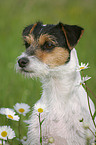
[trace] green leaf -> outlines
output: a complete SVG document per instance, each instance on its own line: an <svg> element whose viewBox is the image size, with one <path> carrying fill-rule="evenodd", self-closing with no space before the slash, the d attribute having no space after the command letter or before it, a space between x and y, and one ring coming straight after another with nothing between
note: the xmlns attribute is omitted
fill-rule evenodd
<svg viewBox="0 0 96 145"><path fill-rule="evenodd" d="M93 119L95 119L96 115L96 109L93 116L92 115Z"/></svg>
<svg viewBox="0 0 96 145"><path fill-rule="evenodd" d="M79 120L79 122L83 122L84 119L82 118L83 119Z"/></svg>
<svg viewBox="0 0 96 145"><path fill-rule="evenodd" d="M41 126L44 121L45 119L45 117L40 123Z"/></svg>

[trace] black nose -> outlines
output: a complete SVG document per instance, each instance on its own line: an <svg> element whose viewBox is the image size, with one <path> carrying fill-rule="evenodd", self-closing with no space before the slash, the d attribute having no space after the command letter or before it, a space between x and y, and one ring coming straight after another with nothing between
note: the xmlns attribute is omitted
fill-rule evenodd
<svg viewBox="0 0 96 145"><path fill-rule="evenodd" d="M22 67L22 68L27 66L29 62L29 59L25 57L23 57L19 59L18 62L19 66Z"/></svg>

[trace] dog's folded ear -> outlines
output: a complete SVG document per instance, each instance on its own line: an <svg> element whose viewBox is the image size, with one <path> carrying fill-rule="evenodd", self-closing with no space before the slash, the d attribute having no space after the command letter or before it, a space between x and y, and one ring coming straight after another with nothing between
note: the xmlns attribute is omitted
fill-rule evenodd
<svg viewBox="0 0 96 145"><path fill-rule="evenodd" d="M22 33L22 36L27 36L30 32L30 31L34 25L35 24L31 24L31 25L25 27Z"/></svg>
<svg viewBox="0 0 96 145"><path fill-rule="evenodd" d="M33 30L34 32L35 27L38 27L37 32L38 30L38 29L42 28L41 27L42 22L37 22L34 24L32 24L24 28L23 33L22 31L22 36L27 36L28 34L32 34ZM39 28L39 27L40 27L40 28Z"/></svg>
<svg viewBox="0 0 96 145"><path fill-rule="evenodd" d="M70 25L59 23L59 25L61 28L65 36L67 44L70 50L77 44L81 37L84 31L84 29L83 28L76 25Z"/></svg>

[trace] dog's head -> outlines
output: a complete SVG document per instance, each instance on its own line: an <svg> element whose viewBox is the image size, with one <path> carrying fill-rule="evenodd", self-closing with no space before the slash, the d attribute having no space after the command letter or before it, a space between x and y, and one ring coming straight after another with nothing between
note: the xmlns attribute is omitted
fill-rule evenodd
<svg viewBox="0 0 96 145"><path fill-rule="evenodd" d="M17 68L19 71L31 77L36 76L40 76L48 74L50 69L53 69L60 66L65 65L70 62L70 53L73 47L77 44L83 33L84 29L78 26L74 25L68 25L60 23L56 25L52 25L50 24L44 25L40 22L38 22L38 23L30 25L23 30L23 33L22 33L26 49L26 50L22 55L18 57Z"/></svg>

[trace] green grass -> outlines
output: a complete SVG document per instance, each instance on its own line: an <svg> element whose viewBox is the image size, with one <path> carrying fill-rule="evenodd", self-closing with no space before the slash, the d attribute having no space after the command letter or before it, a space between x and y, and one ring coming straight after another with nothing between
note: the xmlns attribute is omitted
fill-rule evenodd
<svg viewBox="0 0 96 145"><path fill-rule="evenodd" d="M39 20L44 22L45 23L51 23L55 24L59 22L60 21L64 23L71 24L76 24L81 26L85 28L85 32L82 38L79 43L76 47L78 54L79 60L86 63L89 62L90 66L90 69L86 70L85 72L85 76L86 74L92 77L92 78L88 83L89 88L96 94L96 35L96 0L81 0L83 1L77 0L68 0L70 1L64 0L21 0L23 1L18 0L12 1L14 0L2 0L4 1L0 1L0 107L10 107L12 108L15 103L20 102L24 102L30 105L31 107L40 97L41 93L41 89L39 80L36 80L26 79L20 74L16 74L16 72L14 68L15 62L16 64L16 59L21 53L24 49L22 38L21 34L23 29L26 25L31 24ZM0 125L3 125L5 123L5 119L0 116ZM94 101L96 101L93 96L91 96ZM16 125L13 126L16 128Z"/></svg>

